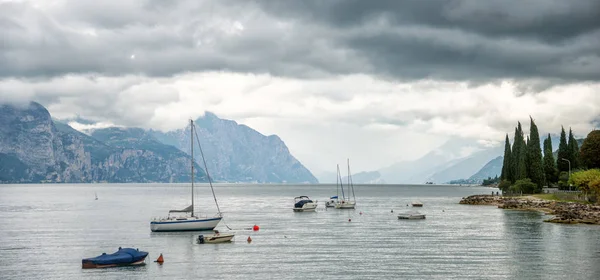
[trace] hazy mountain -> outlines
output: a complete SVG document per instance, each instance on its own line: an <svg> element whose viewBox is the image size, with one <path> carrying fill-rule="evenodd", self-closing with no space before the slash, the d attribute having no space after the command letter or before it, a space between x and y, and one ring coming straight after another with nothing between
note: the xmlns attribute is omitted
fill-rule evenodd
<svg viewBox="0 0 600 280"><path fill-rule="evenodd" d="M497 147L476 152L469 156L462 159L449 167L439 171L432 175L429 179L429 181L440 183L446 183L452 180L468 178L477 172L486 164L499 155L503 153L504 147Z"/></svg>
<svg viewBox="0 0 600 280"><path fill-rule="evenodd" d="M237 182L310 183L318 183L318 181L307 168L302 165L290 152L284 142L276 135L266 136L247 126L238 124L234 121L221 119L208 111L203 117L197 119L195 123L198 129L197 133L204 153L211 177L219 181ZM159 141L165 144L172 145L185 152L189 152L190 140L190 127L168 132L152 131L148 132ZM201 157L196 157L197 161L201 161Z"/></svg>
<svg viewBox="0 0 600 280"><path fill-rule="evenodd" d="M101 141L76 131L67 125L60 123L55 124L47 110L39 104L33 102L28 105L19 107L11 105L0 105L0 181L7 182L94 182L102 181L113 182L190 182L189 168L190 164L189 156L181 152L161 154L148 148L134 145L123 147L108 145ZM204 176L204 172L198 171L197 175L201 180Z"/></svg>
<svg viewBox="0 0 600 280"><path fill-rule="evenodd" d="M361 172L354 174L352 174L352 182L356 184L385 184L386 182L381 178L381 174L377 171L371 171L369 172ZM348 180L348 176L345 176L341 178L343 182L347 182Z"/></svg>
<svg viewBox="0 0 600 280"><path fill-rule="evenodd" d="M493 159L486 164L477 172L467 179L472 180L482 181L485 179L491 178L495 178L496 176L500 177L502 171L503 161L504 157L500 156Z"/></svg>
<svg viewBox="0 0 600 280"><path fill-rule="evenodd" d="M458 138L452 138L439 147L431 151L419 159L412 161L406 161L400 162L379 170L382 179L388 183L412 183L421 184L435 179L434 175L458 163L474 151L486 149L485 147L473 140ZM478 162L473 160L471 167L464 166L464 170L475 170L467 176L469 176L482 167L485 162L477 166ZM441 174L439 179L445 179Z"/></svg>

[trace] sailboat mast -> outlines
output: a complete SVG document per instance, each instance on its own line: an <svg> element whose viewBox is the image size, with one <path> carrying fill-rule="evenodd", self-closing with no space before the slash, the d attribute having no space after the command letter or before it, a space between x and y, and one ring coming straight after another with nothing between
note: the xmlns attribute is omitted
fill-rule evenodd
<svg viewBox="0 0 600 280"><path fill-rule="evenodd" d="M339 171L339 165L337 165L337 168L338 174L336 174L336 195L338 198L339 200L339 175L338 177Z"/></svg>
<svg viewBox="0 0 600 280"><path fill-rule="evenodd" d="M190 124L191 144L191 196L191 207L192 205L191 214L192 218L194 215L194 158L193 153L194 139L193 134L194 136L193 130L194 126L193 124L193 120L190 120Z"/></svg>
<svg viewBox="0 0 600 280"><path fill-rule="evenodd" d="M345 200L345 194L343 188L343 182L341 177L341 173L339 167L339 163L337 166L337 176L338 174L340 188L342 192L342 200Z"/></svg>
<svg viewBox="0 0 600 280"><path fill-rule="evenodd" d="M350 200L350 185L351 183L350 172L349 159L347 159L348 176L348 200Z"/></svg>

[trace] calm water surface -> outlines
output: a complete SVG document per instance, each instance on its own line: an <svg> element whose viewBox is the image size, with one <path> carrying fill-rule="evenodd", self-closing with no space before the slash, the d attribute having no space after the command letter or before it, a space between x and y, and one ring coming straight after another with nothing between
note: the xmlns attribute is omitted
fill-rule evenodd
<svg viewBox="0 0 600 280"><path fill-rule="evenodd" d="M228 225L236 234L235 242L228 244L195 244L194 239L203 232L185 233L151 233L149 227L150 218L165 215L169 209L185 208L189 203L190 187L177 184L98 184L94 185L0 185L0 279L309 279L600 279L600 226L560 225L542 222L548 217L536 212L502 210L494 207L459 205L460 198L468 195L491 193L491 189L479 187L373 185L356 187L357 210L324 209L324 203L329 196L336 194L335 186L327 185L216 185L215 189L225 220L216 228L226 232ZM81 259L115 251L119 246L139 248L150 253L146 266L138 267L81 270ZM294 196L307 195L320 202L316 213L295 213L291 210ZM420 211L427 214L427 219L414 221L398 220L395 214L412 209L406 205L416 198L425 204ZM197 190L197 209L212 214L217 212L208 187L200 186ZM152 262L162 252L166 261L162 266ZM258 233L247 229L255 224L260 226ZM245 242L248 236L252 237L253 243ZM98 194L99 200L94 200L94 193Z"/></svg>

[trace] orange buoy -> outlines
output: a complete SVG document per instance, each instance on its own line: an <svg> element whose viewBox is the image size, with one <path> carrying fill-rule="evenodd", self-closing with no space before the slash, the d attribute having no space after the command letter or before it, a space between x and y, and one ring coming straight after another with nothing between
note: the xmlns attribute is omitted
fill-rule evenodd
<svg viewBox="0 0 600 280"><path fill-rule="evenodd" d="M252 238L249 236L248 235L247 242L250 243L252 242Z"/></svg>
<svg viewBox="0 0 600 280"><path fill-rule="evenodd" d="M253 231L258 231L259 230L259 226L258 225L254 225L253 227Z"/></svg>
<svg viewBox="0 0 600 280"><path fill-rule="evenodd" d="M160 263L158 264L162 264L164 261L164 259L162 253L161 253L157 260L154 262Z"/></svg>

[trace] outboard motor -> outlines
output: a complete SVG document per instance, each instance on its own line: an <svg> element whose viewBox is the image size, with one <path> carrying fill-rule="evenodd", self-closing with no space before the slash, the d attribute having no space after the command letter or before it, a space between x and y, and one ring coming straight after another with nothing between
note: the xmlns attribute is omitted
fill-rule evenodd
<svg viewBox="0 0 600 280"><path fill-rule="evenodd" d="M199 235L197 240L198 242L198 244L204 244L204 237L203 235Z"/></svg>

